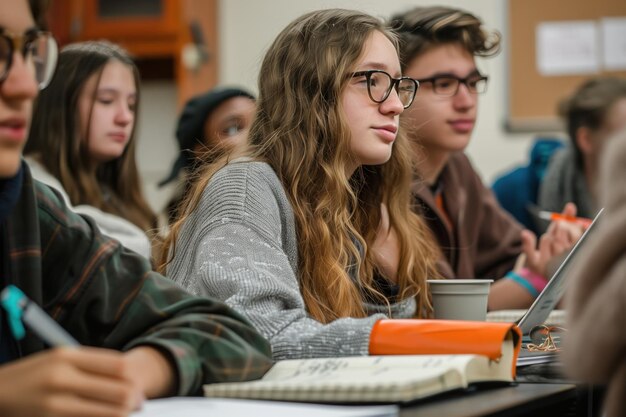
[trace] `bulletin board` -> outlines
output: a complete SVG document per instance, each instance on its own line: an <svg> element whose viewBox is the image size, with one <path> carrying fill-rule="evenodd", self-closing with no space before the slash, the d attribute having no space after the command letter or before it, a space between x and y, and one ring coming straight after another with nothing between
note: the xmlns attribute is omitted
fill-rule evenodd
<svg viewBox="0 0 626 417"><path fill-rule="evenodd" d="M550 131L559 130L562 125L557 112L558 102L573 92L582 82L590 77L601 75L608 75L626 78L626 70L606 70L602 68L594 74L574 75L547 75L537 70L536 29L539 24L547 22L595 21L600 22L602 18L626 18L626 0L508 0L508 32L503 44L508 56L508 79L509 87L507 127L509 131Z"/></svg>

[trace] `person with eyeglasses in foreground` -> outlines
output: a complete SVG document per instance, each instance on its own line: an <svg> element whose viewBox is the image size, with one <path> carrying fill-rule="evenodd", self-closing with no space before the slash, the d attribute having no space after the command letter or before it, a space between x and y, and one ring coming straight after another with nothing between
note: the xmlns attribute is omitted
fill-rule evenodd
<svg viewBox="0 0 626 417"><path fill-rule="evenodd" d="M0 416L125 416L140 406L143 398L179 395L199 394L203 383L257 379L271 366L269 345L242 317L220 302L190 295L169 280L152 271L148 260L124 248L116 241L102 235L93 221L69 210L60 194L33 179L22 155L37 94L49 81L54 71L58 47L52 36L36 28L31 10L41 10L37 3L21 0L0 3L0 175L0 290L11 284L19 288L79 341L82 347L48 349L32 332L19 341L14 337L4 309L0 311Z"/></svg>
<svg viewBox="0 0 626 417"><path fill-rule="evenodd" d="M271 343L274 359L349 356L388 353L379 341L401 344L409 351L421 341L388 335L392 328L415 326L420 320L391 320L387 319L426 317L432 312L425 280L435 275L436 247L423 220L411 211L410 184L413 176L408 144L399 123L400 114L413 103L418 83L402 75L396 35L379 19L357 11L330 9L308 13L290 23L273 42L263 60L258 79L259 93L256 113L249 135L249 143L237 159L232 155L206 167L188 198L186 208L166 239L163 264L168 276L193 293L219 298L246 316Z"/></svg>
<svg viewBox="0 0 626 417"><path fill-rule="evenodd" d="M489 309L527 308L546 284L547 263L570 247L583 232L578 227L561 223L553 223L537 244L535 235L521 226L517 221L499 206L493 194L483 183L464 151L468 144L476 122L478 106L478 96L486 91L488 79L477 67L475 57L487 57L498 53L500 45L500 33L487 31L479 18L465 11L447 7L434 6L414 8L390 18L390 26L397 30L401 39L400 55L403 73L419 82L419 90L414 103L402 116L412 147L416 169L416 179L412 187L415 209L427 223L439 243L440 253L439 271L444 278L485 279L496 279L489 293ZM575 215L575 205L568 205L564 210L565 214ZM513 270L522 252L525 258L518 261L524 267Z"/></svg>

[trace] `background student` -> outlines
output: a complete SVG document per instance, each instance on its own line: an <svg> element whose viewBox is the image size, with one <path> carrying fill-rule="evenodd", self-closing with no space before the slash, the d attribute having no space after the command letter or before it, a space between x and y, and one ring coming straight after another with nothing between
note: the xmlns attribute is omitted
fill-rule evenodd
<svg viewBox="0 0 626 417"><path fill-rule="evenodd" d="M200 168L205 164L212 163L222 151L230 151L237 147L245 146L255 110L255 97L247 91L236 87L218 87L191 99L186 103L177 124L176 135L180 151L180 155L174 164L168 177L158 185L163 186L175 180L179 181L175 194L166 207L168 223L172 223L177 219L181 204L191 189Z"/></svg>
<svg viewBox="0 0 626 417"><path fill-rule="evenodd" d="M626 253L626 189L623 184L626 173L626 130L622 129L607 142L600 159L597 190L600 206L605 208L599 227L585 244L575 266L571 268L569 291L566 298L568 309L567 331L563 353L568 373L577 380L594 384L601 384L607 387L604 405L606 411L602 414L608 417L626 415L626 404L623 399L626 388L626 341L623 331L623 325L626 314Z"/></svg>
<svg viewBox="0 0 626 417"><path fill-rule="evenodd" d="M85 347L46 349L42 341L29 331L23 340L15 340L2 307L0 316L0 416L124 416L136 408L144 397L199 394L203 383L252 379L261 376L270 365L268 344L238 315L224 305L211 299L192 297L168 280L151 271L147 260L124 248L116 241L103 236L93 222L69 210L58 193L33 179L21 156L27 137L34 101L40 87L45 86L52 74L56 57L56 43L50 34L37 30L26 0L0 3L0 51L5 54L0 61L0 219L0 290L10 283L17 286L75 337Z"/></svg>
<svg viewBox="0 0 626 417"><path fill-rule="evenodd" d="M544 177L550 158L556 151L564 146L560 139L548 137L538 137L533 143L529 153L527 163L516 166L497 177L492 186L493 192L501 207L507 211L526 228L538 235L543 234L551 221L538 218L537 212L539 189Z"/></svg>
<svg viewBox="0 0 626 417"><path fill-rule="evenodd" d="M35 106L29 139L25 152L35 178L60 191L67 204L78 212L92 217L103 232L149 259L152 245L146 233L156 226L156 216L143 198L135 156L136 142L135 137L136 115L140 101L139 74L136 66L126 52L116 45L103 41L70 44L60 52L57 71L50 84L40 95Z"/></svg>
<svg viewBox="0 0 626 417"><path fill-rule="evenodd" d="M398 343L410 349L418 340L385 337L385 333L398 322L385 317L424 317L432 311L425 280L435 276L436 249L425 224L411 211L409 189L412 173L408 144L399 127L399 116L412 102L418 85L402 75L397 53L397 39L380 20L359 12L333 9L308 13L289 24L271 45L260 68L257 112L251 129L247 157L224 164L223 160L205 170L190 197L190 204L166 241L171 262L167 266L167 275L194 293L218 297L244 314L272 344L273 355L276 359L356 355L380 352L379 339ZM409 327L419 320L403 321Z"/></svg>
<svg viewBox="0 0 626 417"><path fill-rule="evenodd" d="M558 224L552 225L549 233L543 236L537 249L534 233L524 230L512 217L499 206L491 191L485 186L464 152L474 127L478 108L478 95L486 90L488 78L478 70L474 56L486 57L498 53L500 37L497 32L489 33L482 27L482 23L476 16L458 9L434 6L416 8L391 18L391 25L398 30L402 40L401 55L404 73L420 82L420 91L413 106L404 113L402 118L411 140L418 178L413 185L416 211L425 219L436 238L442 253L440 271L446 278L486 278L497 279L512 270L521 252L526 253L525 268L507 275L508 280L500 280L493 284L489 296L489 309L528 307L546 284L546 264L553 256L561 253L571 245L580 234L579 230ZM575 215L575 208L568 206L567 213Z"/></svg>
<svg viewBox="0 0 626 417"><path fill-rule="evenodd" d="M560 112L565 121L570 141L569 145L552 156L544 179L541 184L538 204L543 210L558 211L568 202L576 203L579 216L593 218L599 208L595 202L597 193L595 187L599 169L599 157L608 139L626 127L626 80L617 78L598 78L586 81L566 100L561 103Z"/></svg>

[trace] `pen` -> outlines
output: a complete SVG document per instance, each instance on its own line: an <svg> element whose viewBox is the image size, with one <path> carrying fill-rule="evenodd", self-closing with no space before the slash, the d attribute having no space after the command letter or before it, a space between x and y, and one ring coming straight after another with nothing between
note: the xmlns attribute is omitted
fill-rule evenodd
<svg viewBox="0 0 626 417"><path fill-rule="evenodd" d="M22 322L47 344L52 347L65 346L79 346L79 344L71 335L41 309L37 304L32 301L18 288L13 285L9 285L0 294L0 303L7 312L9 325L14 337L18 340L23 339L25 332Z"/></svg>
<svg viewBox="0 0 626 417"><path fill-rule="evenodd" d="M554 221L558 220L570 222L579 224L586 228L592 223L592 219L561 214L561 213L552 212L548 211L539 211L538 216L543 219Z"/></svg>

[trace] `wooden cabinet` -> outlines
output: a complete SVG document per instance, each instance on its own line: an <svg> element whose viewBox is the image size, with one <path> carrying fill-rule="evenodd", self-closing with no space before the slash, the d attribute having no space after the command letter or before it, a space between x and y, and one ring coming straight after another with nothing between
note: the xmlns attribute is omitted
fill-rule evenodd
<svg viewBox="0 0 626 417"><path fill-rule="evenodd" d="M56 0L51 3L49 19L50 27L61 45L78 41L104 39L120 44L136 57L143 76L147 73L149 78L153 68L161 68L165 65L170 67L159 73L175 79L179 91L178 100L180 104L192 96L213 87L218 81L217 66L218 52L217 29L217 0ZM192 26L202 35L203 45L199 45L209 58L197 66L191 67L182 60L183 51L193 49L194 41L191 31Z"/></svg>

